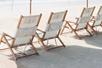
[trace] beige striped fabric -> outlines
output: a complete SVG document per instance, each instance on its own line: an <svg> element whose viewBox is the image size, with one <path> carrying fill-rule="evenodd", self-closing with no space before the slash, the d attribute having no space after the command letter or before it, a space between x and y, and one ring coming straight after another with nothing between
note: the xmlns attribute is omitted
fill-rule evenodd
<svg viewBox="0 0 102 68"><path fill-rule="evenodd" d="M100 6L99 10L98 15L102 15L102 6Z"/></svg>
<svg viewBox="0 0 102 68"><path fill-rule="evenodd" d="M58 13L54 13L52 17L50 22L52 23L57 22L58 22L62 21L64 16L65 12L56 12Z"/></svg>
<svg viewBox="0 0 102 68"><path fill-rule="evenodd" d="M97 14L95 21L95 24L94 25L96 26L100 24L101 24L102 20L102 6L100 6L99 11Z"/></svg>
<svg viewBox="0 0 102 68"><path fill-rule="evenodd" d="M20 24L19 28L27 28L32 27L36 25L37 25L39 19L39 15L34 16L36 15L32 16L23 16L23 17Z"/></svg>
<svg viewBox="0 0 102 68"><path fill-rule="evenodd" d="M58 32L61 28L63 23L63 19L65 14L65 11L61 12L58 12L53 14L51 19L50 22L46 28L46 34L44 38L46 39L52 37L56 37L54 36L58 35Z"/></svg>
<svg viewBox="0 0 102 68"><path fill-rule="evenodd" d="M95 26L97 26L101 24L102 20L102 15L98 15L96 18L94 25Z"/></svg>
<svg viewBox="0 0 102 68"><path fill-rule="evenodd" d="M85 8L85 10L83 12L82 17L80 17L78 22L79 24L78 23L78 28L76 29L80 29L86 27L87 22L89 22L92 16L92 15L94 8L95 7L91 7L89 8Z"/></svg>
<svg viewBox="0 0 102 68"><path fill-rule="evenodd" d="M15 38L16 38L15 41L15 45L25 44L30 42L32 40L32 36L35 35L35 34L37 27L38 22L40 15L35 15L37 16L24 16L21 21L20 25L16 33Z"/></svg>
<svg viewBox="0 0 102 68"><path fill-rule="evenodd" d="M89 7L91 8L85 8L84 13L83 11L82 17L91 16L92 13L94 9L94 7Z"/></svg>
<svg viewBox="0 0 102 68"><path fill-rule="evenodd" d="M91 16L86 16L88 17L84 17L80 18L78 24L79 22L78 26L78 29L80 29L86 26L87 22L90 20Z"/></svg>

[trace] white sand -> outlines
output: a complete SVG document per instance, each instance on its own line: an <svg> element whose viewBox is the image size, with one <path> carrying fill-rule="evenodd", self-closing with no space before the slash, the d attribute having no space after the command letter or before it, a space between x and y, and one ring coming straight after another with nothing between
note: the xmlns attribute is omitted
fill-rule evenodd
<svg viewBox="0 0 102 68"><path fill-rule="evenodd" d="M36 55L25 58L20 59L16 61L10 60L9 58L11 57L7 56L11 53L8 51L0 51L0 68L101 68L102 66L102 35L101 33L93 36L94 37L86 37L81 40L75 39L74 34L69 32L62 35L61 38L65 44L66 46L66 48L60 48L52 50L47 52L42 48L42 50L38 50L38 51L40 55L38 56L36 56ZM51 11L60 11L68 9L68 11L69 11L66 19L69 20L67 19L73 20L76 16L78 17L80 16L80 12L85 5L86 4L82 3L83 5L79 6L74 5L75 3L70 2L70 4L68 4L67 5L66 0L63 0L66 2L60 2L59 4L54 3L52 6L53 2L49 3L51 2L48 3L45 1L41 4L42 3L38 1L37 3L35 0L35 5L33 5L34 8L32 14L36 14L43 13L43 17L41 23L39 27L44 27L44 26L47 21L48 16L49 16ZM10 10L11 8L9 7L8 9L7 5L6 4L6 8L2 6L1 7L0 16L1 14L0 21L0 33L5 32L11 35L14 35L19 18L19 13L24 15L28 15L28 10L24 5L21 7L19 5L12 7L13 9L13 11ZM96 10L94 14L95 15L98 10L99 6L96 6ZM100 4L97 5L99 5L101 4L101 0L98 2L97 1L95 2ZM19 11L19 8L24 8L24 9L20 9ZM91 7L92 5L94 3L91 3ZM25 11L26 10L27 10L26 14ZM28 7L28 5L25 6ZM10 11L8 11L9 8ZM58 2L57 0L55 1ZM21 10L25 10L24 11L23 11ZM1 6L1 2L0 4ZM41 5L39 5L40 3ZM80 4L78 3L80 5L81 3ZM47 5L49 6L46 6Z"/></svg>
<svg viewBox="0 0 102 68"><path fill-rule="evenodd" d="M102 47L101 43L102 44L101 40L102 38L102 34L98 34L93 36L94 37L85 37L81 40L75 39L74 34L72 33L66 33L68 34L63 34L61 37L61 38L65 44L66 46L66 48L60 48L52 50L47 52L42 48L42 50L38 51L40 55L38 56L35 55L28 57L20 59L14 62L13 60L9 60L8 57L9 56L4 56L7 53L3 52L0 52L1 54L0 53L0 58L4 58L0 60L1 65L0 63L1 68L98 68L102 67ZM9 52L8 52L9 54L11 53ZM3 53L4 55L2 55Z"/></svg>

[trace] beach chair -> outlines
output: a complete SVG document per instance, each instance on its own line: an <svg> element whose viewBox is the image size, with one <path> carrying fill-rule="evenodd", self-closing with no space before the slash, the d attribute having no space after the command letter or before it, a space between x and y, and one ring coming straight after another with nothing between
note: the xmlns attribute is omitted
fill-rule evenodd
<svg viewBox="0 0 102 68"><path fill-rule="evenodd" d="M34 15L28 16L21 16L20 19L19 23L17 27L17 29L15 33L15 36L13 37L7 34L8 33L3 33L1 39L0 40L1 42L0 43L3 43L8 45L8 47L10 50L15 60L16 59L21 58L26 56L35 55L33 54L38 54L38 53L33 43L32 42L35 36L36 32L36 30L40 21L42 14L38 15ZM30 45L32 46L29 46Z"/></svg>
<svg viewBox="0 0 102 68"><path fill-rule="evenodd" d="M102 6L101 5L97 13L97 15L96 16L93 16L93 18L92 19L91 22L89 22L89 24L88 24L95 34L98 31L95 29L95 27L100 26L102 27ZM91 24L90 24L91 23Z"/></svg>
<svg viewBox="0 0 102 68"><path fill-rule="evenodd" d="M69 29L70 27L73 33L74 32L79 39L81 39L81 38L77 32L78 31L83 29L87 29L85 30L91 35L93 35L89 32L91 31L88 31L87 26L87 24L90 20L92 16L93 12L95 8L96 7L92 7L88 8L83 8L83 10L79 18L75 18L77 19L76 22L66 21L66 22L62 30L61 35L66 27L67 28ZM73 28L73 26L74 26L74 27Z"/></svg>
<svg viewBox="0 0 102 68"><path fill-rule="evenodd" d="M43 33L43 35L41 36L38 34L37 34L39 38L39 39L44 47L46 51L49 50L60 47L65 47L64 43L62 41L59 36L60 32L62 26L67 13L67 11L61 11L63 12L58 12L54 13L52 12L47 23L46 29L43 31L40 29L37 30ZM56 44L52 45L54 46L49 46L49 42L48 41L52 39L53 41L55 38L55 42ZM60 41L59 42L61 43L61 45L57 45L57 44L56 39ZM47 41L47 43L44 42Z"/></svg>

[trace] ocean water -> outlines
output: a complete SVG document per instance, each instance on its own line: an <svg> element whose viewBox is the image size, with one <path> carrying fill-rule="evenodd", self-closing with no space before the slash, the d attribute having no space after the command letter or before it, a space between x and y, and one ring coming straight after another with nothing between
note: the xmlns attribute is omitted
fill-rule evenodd
<svg viewBox="0 0 102 68"><path fill-rule="evenodd" d="M41 27L44 27L45 22L46 23L49 16L51 12L56 12L61 11L68 10L67 18L65 19L70 20L74 20L75 17L79 17L81 12L84 6L85 8L86 6L86 0L32 0L32 15L36 15L42 13L43 15L41 20L41 24L44 25ZM15 32L17 24L19 20L20 15L29 15L29 1L31 0L0 0L0 33L5 32L11 34L13 33L14 34L13 32ZM96 10L95 8L96 12L97 10L102 3L102 0L89 0L89 7L94 6L96 6Z"/></svg>

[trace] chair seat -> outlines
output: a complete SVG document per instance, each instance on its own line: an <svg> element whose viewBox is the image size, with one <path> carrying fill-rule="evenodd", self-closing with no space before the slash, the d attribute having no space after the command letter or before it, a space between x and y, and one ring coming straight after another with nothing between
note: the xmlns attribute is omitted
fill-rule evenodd
<svg viewBox="0 0 102 68"><path fill-rule="evenodd" d="M100 25L102 21L102 16L100 15L96 17L94 26Z"/></svg>

